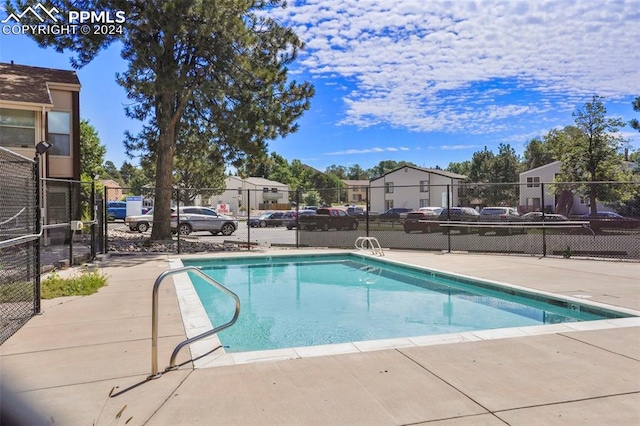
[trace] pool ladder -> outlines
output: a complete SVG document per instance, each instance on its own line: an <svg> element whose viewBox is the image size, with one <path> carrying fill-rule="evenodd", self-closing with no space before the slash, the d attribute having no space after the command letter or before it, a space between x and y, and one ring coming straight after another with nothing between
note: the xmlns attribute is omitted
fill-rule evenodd
<svg viewBox="0 0 640 426"><path fill-rule="evenodd" d="M165 372L177 369L176 362L177 355L183 347L194 342L217 333L229 327L235 323L238 318L240 310L240 301L237 295L233 292L204 273L198 268L194 266L188 266L166 271L159 275L155 282L153 289L152 308L152 373L147 379L155 379L161 377L163 374L158 372L158 357L157 353L158 345L158 290L163 280L169 276L180 273L193 272L235 300L235 312L233 318L227 323L188 339L177 345L172 354L170 360L170 364L165 370Z"/></svg>
<svg viewBox="0 0 640 426"><path fill-rule="evenodd" d="M384 253L377 238L373 237L358 237L354 243L355 247L359 250L371 250L372 254L375 255L384 256Z"/></svg>

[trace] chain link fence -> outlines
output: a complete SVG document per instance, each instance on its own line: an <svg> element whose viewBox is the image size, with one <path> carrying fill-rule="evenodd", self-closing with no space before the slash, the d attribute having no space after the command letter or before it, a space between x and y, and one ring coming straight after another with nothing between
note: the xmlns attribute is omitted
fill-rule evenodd
<svg viewBox="0 0 640 426"><path fill-rule="evenodd" d="M0 322L0 344L4 342L35 314L39 311L39 283L38 228L39 208L37 196L38 174L38 164L34 161L0 148Z"/></svg>
<svg viewBox="0 0 640 426"><path fill-rule="evenodd" d="M56 268L63 268L80 264L94 257L102 249L98 245L99 241L101 221L98 221L99 215L96 207L100 205L100 200L96 198L95 189L95 182L89 182L47 178L40 181L43 191L44 220L41 254L41 261L45 270Z"/></svg>
<svg viewBox="0 0 640 426"><path fill-rule="evenodd" d="M105 232L108 252L155 252L186 253L229 250L250 250L258 246L352 248L357 237L376 237L383 247L395 249L516 254L542 256L587 257L640 260L640 187L637 182L611 182L587 183L537 182L517 184L498 184L420 185L367 187L355 199L346 188L319 188L303 191L294 191L280 188L196 189L174 189L172 198L171 239L163 242L150 242L149 237L156 220L142 213L153 206L154 188L146 188L135 191L129 188L105 190ZM321 224L305 230L307 210L335 206L356 218L347 225L330 223L326 228ZM222 229L225 220L210 217L212 212L231 217L232 231ZM590 216L590 196L596 194L598 216Z"/></svg>

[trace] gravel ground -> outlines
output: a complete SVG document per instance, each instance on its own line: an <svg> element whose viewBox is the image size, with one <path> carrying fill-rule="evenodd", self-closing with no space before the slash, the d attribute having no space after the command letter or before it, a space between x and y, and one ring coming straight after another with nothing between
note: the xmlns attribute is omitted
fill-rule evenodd
<svg viewBox="0 0 640 426"><path fill-rule="evenodd" d="M148 235L144 235L137 233L132 233L124 231L110 230L109 232L108 251L116 253L177 253L177 240L157 241L150 241ZM208 243L189 241L188 239L181 239L180 245L181 253L194 253L207 252L230 251L240 251L239 247L236 244Z"/></svg>

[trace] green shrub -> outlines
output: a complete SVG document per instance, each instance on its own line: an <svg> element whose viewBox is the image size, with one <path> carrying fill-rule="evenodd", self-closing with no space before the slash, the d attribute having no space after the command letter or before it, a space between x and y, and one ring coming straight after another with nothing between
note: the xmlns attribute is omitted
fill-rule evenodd
<svg viewBox="0 0 640 426"><path fill-rule="evenodd" d="M90 295L98 291L102 286L106 285L107 280L107 276L96 271L86 272L66 278L62 278L56 273L51 274L41 282L41 295L42 299L50 299L67 296L79 296Z"/></svg>

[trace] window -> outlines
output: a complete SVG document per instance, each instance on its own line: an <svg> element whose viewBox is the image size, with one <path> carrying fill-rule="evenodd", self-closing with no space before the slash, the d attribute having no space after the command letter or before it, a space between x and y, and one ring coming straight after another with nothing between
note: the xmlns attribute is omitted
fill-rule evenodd
<svg viewBox="0 0 640 426"><path fill-rule="evenodd" d="M35 125L35 112L0 108L0 146L7 147L16 147L31 148L35 147L36 136Z"/></svg>
<svg viewBox="0 0 640 426"><path fill-rule="evenodd" d="M420 181L420 192L428 192L429 190L429 180L422 180L424 181Z"/></svg>
<svg viewBox="0 0 640 426"><path fill-rule="evenodd" d="M527 187L539 187L540 179L540 177L527 177Z"/></svg>
<svg viewBox="0 0 640 426"><path fill-rule="evenodd" d="M419 207L428 207L430 206L429 199L420 199L420 203Z"/></svg>
<svg viewBox="0 0 640 426"><path fill-rule="evenodd" d="M237 192L238 195L242 195L242 188L240 187L238 187Z"/></svg>
<svg viewBox="0 0 640 426"><path fill-rule="evenodd" d="M70 130L71 114L68 112L53 111L48 113L48 141L53 145L49 153L52 155L67 156L71 156L71 134Z"/></svg>
<svg viewBox="0 0 640 426"><path fill-rule="evenodd" d="M278 188L271 188L271 192L273 193L277 193L278 192Z"/></svg>
<svg viewBox="0 0 640 426"><path fill-rule="evenodd" d="M264 187L263 189L263 193L267 193L269 192L269 188L268 187Z"/></svg>
<svg viewBox="0 0 640 426"><path fill-rule="evenodd" d="M385 184L385 193L393 193L394 191L394 187L393 182L388 182L386 183Z"/></svg>
<svg viewBox="0 0 640 426"><path fill-rule="evenodd" d="M392 209L394 204L393 200L385 200L385 210L387 210Z"/></svg>
<svg viewBox="0 0 640 426"><path fill-rule="evenodd" d="M580 195L579 200L580 205L589 205L590 203L589 197L581 196Z"/></svg>

